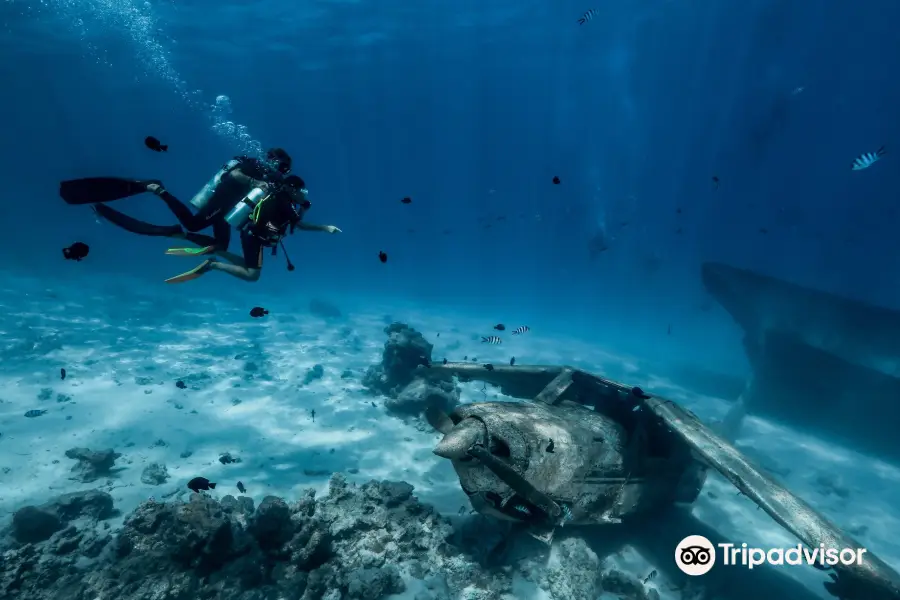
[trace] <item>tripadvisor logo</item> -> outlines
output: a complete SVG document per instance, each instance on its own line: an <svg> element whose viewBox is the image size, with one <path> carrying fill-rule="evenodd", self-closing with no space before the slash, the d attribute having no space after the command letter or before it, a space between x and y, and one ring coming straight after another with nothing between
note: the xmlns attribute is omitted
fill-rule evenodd
<svg viewBox="0 0 900 600"><path fill-rule="evenodd" d="M776 566L787 565L809 565L823 567L832 567L839 564L846 565L860 564L867 550L863 548L826 548L823 544L816 548L808 548L799 543L796 547L766 549L750 547L745 543L738 545L730 543L719 543L716 547L704 536L693 535L684 538L675 549L675 561L680 570L689 575L696 576L708 573L716 563L716 554L720 552L721 564L728 566L739 565L750 569L765 564Z"/></svg>

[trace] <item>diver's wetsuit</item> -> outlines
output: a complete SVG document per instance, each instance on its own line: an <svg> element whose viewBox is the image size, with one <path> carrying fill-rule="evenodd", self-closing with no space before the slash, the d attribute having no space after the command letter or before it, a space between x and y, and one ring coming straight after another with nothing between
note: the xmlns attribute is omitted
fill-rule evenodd
<svg viewBox="0 0 900 600"><path fill-rule="evenodd" d="M255 159L240 156L241 164L223 175L221 181L205 206L195 213L184 203L167 191L161 188L157 194L166 204L182 225L159 226L140 221L102 204L95 205L94 209L98 215L130 232L142 235L169 237L183 237L192 243L202 247L214 246L217 253L226 251L230 243L232 228L225 219L227 214L249 191L263 183L263 179L270 170ZM248 231L241 231L240 236L245 268L260 269L262 264L262 249L266 241ZM196 233L209 227L213 227L213 237ZM183 232L182 227L189 233Z"/></svg>

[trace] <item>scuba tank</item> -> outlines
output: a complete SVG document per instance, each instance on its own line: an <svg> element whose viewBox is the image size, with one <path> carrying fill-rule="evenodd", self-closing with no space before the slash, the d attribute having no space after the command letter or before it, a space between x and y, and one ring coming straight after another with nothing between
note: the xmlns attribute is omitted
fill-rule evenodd
<svg viewBox="0 0 900 600"><path fill-rule="evenodd" d="M256 207L269 196L268 185L264 184L254 188L226 215L225 219L228 224L237 229L241 229L250 222L251 216Z"/></svg>
<svg viewBox="0 0 900 600"><path fill-rule="evenodd" d="M189 203L199 210L205 207L215 192L218 186L221 182L223 176L238 166L241 162L237 159L232 159L210 179L198 193L194 196Z"/></svg>

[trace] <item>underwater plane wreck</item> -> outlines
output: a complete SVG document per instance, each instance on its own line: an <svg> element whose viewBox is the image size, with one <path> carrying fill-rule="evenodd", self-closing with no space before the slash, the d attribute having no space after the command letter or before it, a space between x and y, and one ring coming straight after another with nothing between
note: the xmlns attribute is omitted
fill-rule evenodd
<svg viewBox="0 0 900 600"><path fill-rule="evenodd" d="M548 544L557 528L567 525L611 525L638 521L678 504L691 504L700 493L710 467L721 474L756 505L808 547L857 548L863 547L822 515L754 465L741 452L676 403L575 368L564 366L492 366L468 363L450 363L419 368L422 376L432 378L456 377L462 381L478 381L497 386L505 394L527 402L479 402L458 406L447 414L436 408L426 410L427 421L444 436L433 453L452 462L461 486L476 511L512 523ZM868 551L858 563L816 567L828 571L827 592L842 600L900 600L900 574Z"/></svg>
<svg viewBox="0 0 900 600"><path fill-rule="evenodd" d="M744 413L768 416L807 431L818 432L858 448L895 460L900 459L900 448L896 436L900 413L900 312L810 289L753 272L718 263L702 264L702 281L707 291L727 310L744 332L744 346L752 371L741 397L726 419L727 429L736 434Z"/></svg>

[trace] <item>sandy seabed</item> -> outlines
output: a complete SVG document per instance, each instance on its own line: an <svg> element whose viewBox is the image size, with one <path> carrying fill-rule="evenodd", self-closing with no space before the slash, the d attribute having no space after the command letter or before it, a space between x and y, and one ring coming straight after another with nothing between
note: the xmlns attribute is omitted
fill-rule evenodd
<svg viewBox="0 0 900 600"><path fill-rule="evenodd" d="M307 487L324 489L332 472L343 471L352 480L405 480L414 486L417 497L454 516L469 506L449 463L431 454L438 434L386 414L381 398L368 394L360 384L365 368L380 361L389 320L407 322L434 344L434 357L505 363L514 355L518 364L573 364L680 402L703 418L720 419L729 404L723 400L694 394L650 373L634 359L615 355L595 343L555 337L537 327L496 347L479 343L485 324L467 316L430 313L412 308L376 307L337 318L309 313L307 300L292 301L290 311L273 302L265 319L251 319L242 303L194 302L188 313L168 305L163 294L124 298L102 291L51 289L39 281L7 278L0 294L0 509L6 521L14 510L66 492L98 488L109 492L124 515L149 497L161 500L187 494L186 481L200 475L218 484L212 495L236 494L239 480L258 504L267 494L294 498ZM737 445L804 499L897 569L900 565L900 468L759 419L749 418ZM797 541L719 477L711 476L693 509L693 515L727 540L764 548L796 546ZM77 447L120 451L115 476L86 484L75 480L66 450ZM462 401L511 400L480 384L463 384ZM822 598L822 574L810 568L784 567ZM164 464L170 478L160 486L141 482L141 474L150 463ZM622 566L642 575L654 568L638 551L621 555ZM671 583L662 575L652 582L666 598ZM223 465L218 457L227 452L241 461ZM24 417L29 410L46 410L39 417ZM315 365L321 365L321 377L313 378Z"/></svg>

